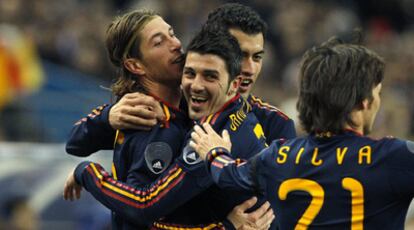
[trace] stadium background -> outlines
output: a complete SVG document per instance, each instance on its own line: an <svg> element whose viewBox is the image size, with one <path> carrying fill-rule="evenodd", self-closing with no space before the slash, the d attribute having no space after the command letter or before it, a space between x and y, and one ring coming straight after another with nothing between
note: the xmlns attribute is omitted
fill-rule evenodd
<svg viewBox="0 0 414 230"><path fill-rule="evenodd" d="M17 219L23 229L107 229L110 221L109 212L85 193L80 202L64 202L61 195L64 182L68 173L80 159L65 155L63 144L73 123L86 114L94 107L111 100L110 92L106 90L115 76L107 57L104 45L105 30L112 18L126 10L144 7L156 10L171 24L185 47L191 37L204 21L209 11L228 1L210 0L206 1L188 0L143 0L139 1L119 0L106 1L102 0L0 0L0 229L7 229ZM260 80L254 90L255 94L277 106L296 120L295 104L296 100L298 62L305 49L326 40L333 35L342 35L356 27L362 28L365 36L365 45L376 51L387 60L386 77L383 93L383 104L378 116L372 136L377 137L388 135L404 138L414 139L414 79L414 0L339 0L335 1L321 0L246 0L238 2L251 6L259 12L269 25L264 62ZM110 165L111 152L97 153L92 159Z"/></svg>

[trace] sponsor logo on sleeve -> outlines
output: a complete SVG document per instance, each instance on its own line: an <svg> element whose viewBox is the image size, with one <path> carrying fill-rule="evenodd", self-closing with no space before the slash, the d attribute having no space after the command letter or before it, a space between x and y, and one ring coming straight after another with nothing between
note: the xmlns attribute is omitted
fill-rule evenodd
<svg viewBox="0 0 414 230"><path fill-rule="evenodd" d="M196 152L188 145L186 145L183 151L183 158L184 162L190 165L193 165L198 163L202 161L202 160Z"/></svg>
<svg viewBox="0 0 414 230"><path fill-rule="evenodd" d="M167 143L163 142L155 142L148 144L144 152L145 156L145 160L147 165L151 172L155 174L159 174L163 172L169 166L171 162L173 157L173 153L171 148Z"/></svg>

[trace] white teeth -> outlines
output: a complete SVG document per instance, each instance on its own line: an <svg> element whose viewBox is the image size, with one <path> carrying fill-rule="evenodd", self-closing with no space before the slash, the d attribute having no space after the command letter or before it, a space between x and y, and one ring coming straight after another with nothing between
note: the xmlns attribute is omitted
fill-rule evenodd
<svg viewBox="0 0 414 230"><path fill-rule="evenodd" d="M194 101L199 102L203 102L207 101L207 98L196 96L191 96L191 99Z"/></svg>
<svg viewBox="0 0 414 230"><path fill-rule="evenodd" d="M248 86L253 82L251 79L245 79L241 81L241 86L247 87Z"/></svg>

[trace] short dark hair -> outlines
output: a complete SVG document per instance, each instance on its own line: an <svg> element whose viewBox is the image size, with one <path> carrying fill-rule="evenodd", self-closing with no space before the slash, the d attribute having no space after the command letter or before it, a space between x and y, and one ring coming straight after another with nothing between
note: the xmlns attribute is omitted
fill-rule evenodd
<svg viewBox="0 0 414 230"><path fill-rule="evenodd" d="M216 55L223 59L226 65L229 76L229 82L239 75L241 71L242 52L236 39L232 36L226 31L222 30L212 30L208 28L203 28L191 41L187 48L186 53L191 52L195 52L201 54L211 54Z"/></svg>
<svg viewBox="0 0 414 230"><path fill-rule="evenodd" d="M300 89L297 107L299 114L299 118L304 128L308 133L317 132L328 132L339 133L343 131L345 123L355 126L350 116L353 109L360 107L364 99L373 100L372 89L383 81L384 69L385 65L383 59L374 52L361 45L353 44L346 44L340 39L333 37L320 46L312 48L305 53L303 57L300 72Z"/></svg>
<svg viewBox="0 0 414 230"><path fill-rule="evenodd" d="M248 34L256 34L261 33L266 34L267 28L266 22L262 19L258 13L254 10L251 7L236 3L227 3L219 7L210 13L209 12L208 18L204 26L214 25L218 24L228 30L232 28L237 28Z"/></svg>

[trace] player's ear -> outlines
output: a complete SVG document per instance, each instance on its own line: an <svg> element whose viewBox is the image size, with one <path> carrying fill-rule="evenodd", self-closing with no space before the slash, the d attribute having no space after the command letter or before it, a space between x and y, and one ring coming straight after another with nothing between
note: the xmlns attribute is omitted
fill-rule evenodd
<svg viewBox="0 0 414 230"><path fill-rule="evenodd" d="M361 104L360 107L361 110L365 110L370 108L369 107L371 103L372 102L368 99L364 99Z"/></svg>
<svg viewBox="0 0 414 230"><path fill-rule="evenodd" d="M237 91L240 85L242 80L241 76L237 76L232 82L231 85L232 83L233 89L234 87L236 91Z"/></svg>
<svg viewBox="0 0 414 230"><path fill-rule="evenodd" d="M228 91L228 95L232 95L233 93L237 92L239 87L241 83L241 79L243 79L239 76L237 77L233 80L230 83Z"/></svg>
<svg viewBox="0 0 414 230"><path fill-rule="evenodd" d="M144 75L145 74L145 70L144 66L138 59L134 58L129 58L125 60L124 61L124 65L127 70L134 74L140 75Z"/></svg>

